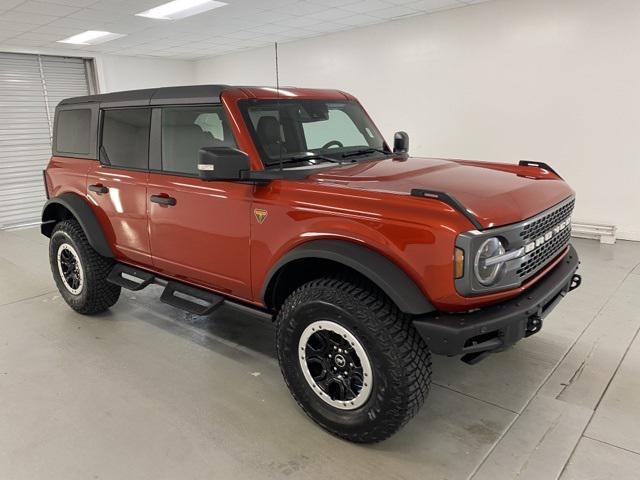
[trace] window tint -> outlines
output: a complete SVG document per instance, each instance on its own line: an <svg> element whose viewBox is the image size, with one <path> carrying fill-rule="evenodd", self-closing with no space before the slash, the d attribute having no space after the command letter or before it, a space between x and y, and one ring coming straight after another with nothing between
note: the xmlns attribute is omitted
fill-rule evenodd
<svg viewBox="0 0 640 480"><path fill-rule="evenodd" d="M208 106L206 107L179 107L163 109L162 122L162 163L164 171L189 174L197 174L198 152L202 147L236 147L236 143L221 106Z"/></svg>
<svg viewBox="0 0 640 480"><path fill-rule="evenodd" d="M307 148L312 149L318 149L330 142L339 142L344 145L367 145L367 140L361 131L359 131L352 119L343 110L328 108L328 120L307 123L303 123L304 134L306 138Z"/></svg>
<svg viewBox="0 0 640 480"><path fill-rule="evenodd" d="M280 99L276 102L269 100L241 101L240 106L255 143L266 166L278 166L281 160L292 160L287 165L296 166L306 162L303 157L315 156L310 165L319 165L328 161L317 157L328 157L339 160L352 153L358 155L351 158L366 159L365 154L357 154L364 149L375 150L371 155L385 155L387 148L383 139L358 102L340 101Z"/></svg>
<svg viewBox="0 0 640 480"><path fill-rule="evenodd" d="M80 154L88 154L90 150L91 109L75 109L73 110L63 110L59 112L57 120L56 141L56 145L57 151L61 153Z"/></svg>
<svg viewBox="0 0 640 480"><path fill-rule="evenodd" d="M143 169L148 168L148 155L150 120L150 110L145 108L138 109L117 109L104 111L102 129L102 142L100 152L100 157L102 161L116 167Z"/></svg>

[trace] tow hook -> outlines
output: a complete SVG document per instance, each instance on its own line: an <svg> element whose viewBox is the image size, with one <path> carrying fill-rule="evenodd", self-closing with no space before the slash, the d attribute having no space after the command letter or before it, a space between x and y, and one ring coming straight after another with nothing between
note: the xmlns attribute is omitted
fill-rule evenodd
<svg viewBox="0 0 640 480"><path fill-rule="evenodd" d="M577 288L581 285L581 280L582 282L581 276L578 274L574 274L571 281L569 288L569 292Z"/></svg>
<svg viewBox="0 0 640 480"><path fill-rule="evenodd" d="M543 322L543 319L541 315L537 314L529 318L526 328L525 337L531 336L541 330Z"/></svg>

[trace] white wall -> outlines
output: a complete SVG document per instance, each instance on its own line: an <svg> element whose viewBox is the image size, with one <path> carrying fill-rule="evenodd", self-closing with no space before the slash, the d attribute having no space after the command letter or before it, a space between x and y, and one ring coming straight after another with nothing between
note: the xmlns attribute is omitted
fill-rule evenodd
<svg viewBox="0 0 640 480"><path fill-rule="evenodd" d="M101 93L124 90L193 84L195 80L195 62L169 59L159 59L110 55L97 55L95 59L99 87Z"/></svg>
<svg viewBox="0 0 640 480"><path fill-rule="evenodd" d="M389 140L394 131L404 129L410 134L412 154L446 157L516 162L521 159L545 161L554 166L572 185L579 195L574 219L618 225L619 237L640 240L640 18L640 2L636 0L497 0L486 3L280 45L280 85L340 88L357 95ZM196 62L195 78L199 83L274 84L273 48L264 48Z"/></svg>

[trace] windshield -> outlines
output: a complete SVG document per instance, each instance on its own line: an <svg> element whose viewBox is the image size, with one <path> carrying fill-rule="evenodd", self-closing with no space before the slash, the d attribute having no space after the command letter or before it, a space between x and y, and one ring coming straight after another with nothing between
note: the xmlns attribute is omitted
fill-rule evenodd
<svg viewBox="0 0 640 480"><path fill-rule="evenodd" d="M282 161L287 164L304 163L314 164L332 161L352 161L369 156L390 153L376 128L358 103L349 101L304 100L281 99L276 101L270 100L262 100L242 102L241 107L249 128L266 167L277 165Z"/></svg>

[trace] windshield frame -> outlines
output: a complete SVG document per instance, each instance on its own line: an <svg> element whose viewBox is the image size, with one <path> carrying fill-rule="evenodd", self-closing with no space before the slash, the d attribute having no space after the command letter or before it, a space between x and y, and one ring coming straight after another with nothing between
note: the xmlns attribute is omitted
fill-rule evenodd
<svg viewBox="0 0 640 480"><path fill-rule="evenodd" d="M289 169L302 167L306 169L316 167L338 166L342 164L351 164L361 161L386 158L393 155L386 141L373 121L366 111L358 101L346 98L342 99L330 98L292 98L270 99L253 98L238 100L238 106L242 115L247 130L258 153L264 169L280 168L282 159L283 163L282 168ZM381 146L377 147L385 151L384 153L373 151L366 154L352 156L343 159L342 154L363 150L374 149L370 144L365 144L333 149L326 149L318 148L284 154L282 156L272 157L265 150L254 126L249 111L250 106L263 104L267 106L277 107L283 103L322 102L329 104L335 103L342 104L349 104L360 111L367 128L371 130L374 136L382 141ZM302 158L298 161L292 162L292 157L304 157L305 153L309 153L310 161ZM322 161L316 159L323 156L333 158L339 162ZM358 124L350 117L357 129Z"/></svg>

